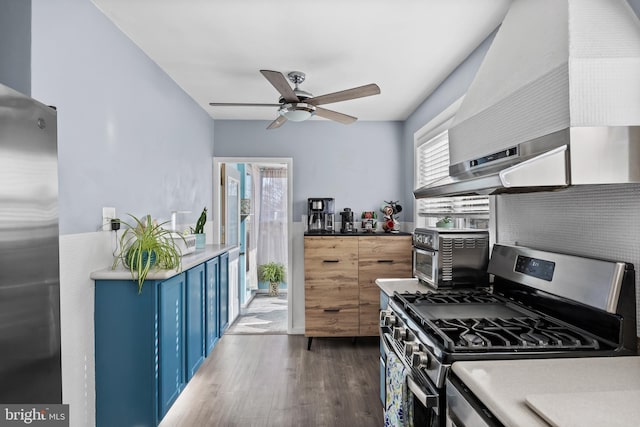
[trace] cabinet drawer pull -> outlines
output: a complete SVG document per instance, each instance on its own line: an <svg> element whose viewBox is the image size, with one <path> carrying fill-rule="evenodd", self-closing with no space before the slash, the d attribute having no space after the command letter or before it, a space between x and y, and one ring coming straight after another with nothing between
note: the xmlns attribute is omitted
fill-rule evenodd
<svg viewBox="0 0 640 427"><path fill-rule="evenodd" d="M342 309L338 308L328 308L323 310L325 311L323 312L338 312Z"/></svg>
<svg viewBox="0 0 640 427"><path fill-rule="evenodd" d="M332 259L328 260L323 260L324 263L337 263L340 261L337 259Z"/></svg>
<svg viewBox="0 0 640 427"><path fill-rule="evenodd" d="M378 263L393 263L393 260L391 259L380 259L382 260L377 260Z"/></svg>

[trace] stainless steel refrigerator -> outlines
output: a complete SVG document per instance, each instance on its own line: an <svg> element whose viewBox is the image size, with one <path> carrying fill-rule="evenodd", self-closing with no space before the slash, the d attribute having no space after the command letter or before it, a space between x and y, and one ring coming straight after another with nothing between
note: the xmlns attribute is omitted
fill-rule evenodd
<svg viewBox="0 0 640 427"><path fill-rule="evenodd" d="M62 403L61 371L59 251L57 149L57 115L55 110L0 84L0 403Z"/></svg>

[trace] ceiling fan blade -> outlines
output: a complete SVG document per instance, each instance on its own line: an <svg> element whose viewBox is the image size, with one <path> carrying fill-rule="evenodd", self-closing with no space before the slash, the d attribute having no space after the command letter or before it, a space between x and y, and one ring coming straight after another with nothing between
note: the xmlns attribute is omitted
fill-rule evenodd
<svg viewBox="0 0 640 427"><path fill-rule="evenodd" d="M380 94L380 88L374 83L362 86L337 92L315 97L307 100L305 102L315 105L320 105L338 102L370 96Z"/></svg>
<svg viewBox="0 0 640 427"><path fill-rule="evenodd" d="M331 110L325 109L320 107L316 107L315 114L321 117L339 122L345 124L350 124L356 121L358 119L352 116L341 113Z"/></svg>
<svg viewBox="0 0 640 427"><path fill-rule="evenodd" d="M287 118L283 116L277 116L279 117L272 122L271 122L267 129L274 129L279 127L283 125L287 120Z"/></svg>
<svg viewBox="0 0 640 427"><path fill-rule="evenodd" d="M279 72L275 71L265 70L260 70L264 77L271 83L287 102L299 102L299 99L289 84L287 80L283 74Z"/></svg>
<svg viewBox="0 0 640 427"><path fill-rule="evenodd" d="M280 105L281 104L277 104L255 103L222 103L210 102L209 105L212 106L229 106L233 107L246 106L255 107L279 107Z"/></svg>

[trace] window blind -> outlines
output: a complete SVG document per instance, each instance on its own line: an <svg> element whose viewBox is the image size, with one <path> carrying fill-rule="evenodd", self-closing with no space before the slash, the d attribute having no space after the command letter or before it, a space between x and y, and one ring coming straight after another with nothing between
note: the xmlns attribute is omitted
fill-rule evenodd
<svg viewBox="0 0 640 427"><path fill-rule="evenodd" d="M418 141L415 154L416 162L416 187L418 188L449 175L449 148L448 129L424 141ZM426 216L444 216L448 214L459 216L484 214L489 215L489 201L487 196L459 196L457 197L450 197L419 199L417 205L418 214Z"/></svg>

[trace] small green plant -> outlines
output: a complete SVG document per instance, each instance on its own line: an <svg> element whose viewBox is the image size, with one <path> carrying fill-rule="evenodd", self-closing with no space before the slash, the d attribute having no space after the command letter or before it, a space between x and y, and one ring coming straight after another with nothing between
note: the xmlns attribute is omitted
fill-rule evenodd
<svg viewBox="0 0 640 427"><path fill-rule="evenodd" d="M436 226L436 227L449 228L453 227L453 220L451 217L447 216L444 217L437 221Z"/></svg>
<svg viewBox="0 0 640 427"><path fill-rule="evenodd" d="M153 269L179 269L181 264L181 255L172 238L172 232L162 227L167 223L158 224L148 215L140 219L130 214L129 215L135 222L131 224L121 221L126 227L120 240L120 249L114 260L112 268L116 268L120 261L126 269L130 270L133 279L138 281L138 293L141 293L143 284L149 272Z"/></svg>
<svg viewBox="0 0 640 427"><path fill-rule="evenodd" d="M202 234L204 231L204 226L206 222L207 218L207 209L205 206L199 217L193 230L194 235L195 234Z"/></svg>
<svg viewBox="0 0 640 427"><path fill-rule="evenodd" d="M259 267L259 279L270 283L269 291L269 295L274 296L278 294L278 287L280 282L285 282L286 272L285 268L283 264L274 262L269 262L271 263L264 264Z"/></svg>

